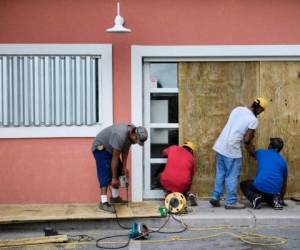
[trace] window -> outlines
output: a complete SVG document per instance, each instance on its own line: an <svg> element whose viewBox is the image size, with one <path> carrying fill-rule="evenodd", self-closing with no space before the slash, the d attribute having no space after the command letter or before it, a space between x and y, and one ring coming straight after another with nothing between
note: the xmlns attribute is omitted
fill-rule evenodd
<svg viewBox="0 0 300 250"><path fill-rule="evenodd" d="M102 127L112 123L111 68L111 46L105 45L54 45L50 46L44 45L21 45L28 50L23 52L18 45L1 45L0 50L0 137L24 137L83 136L94 136ZM103 68L109 69L106 72ZM106 109L102 109L105 104Z"/></svg>
<svg viewBox="0 0 300 250"><path fill-rule="evenodd" d="M158 175L164 168L167 159L162 154L163 149L171 145L178 145L178 63L146 63L144 65L144 89L145 95L144 104L144 109L145 125L148 129L150 135L148 140L146 141L144 149L145 150L144 195L145 198L158 198L162 196L162 192L158 181Z"/></svg>

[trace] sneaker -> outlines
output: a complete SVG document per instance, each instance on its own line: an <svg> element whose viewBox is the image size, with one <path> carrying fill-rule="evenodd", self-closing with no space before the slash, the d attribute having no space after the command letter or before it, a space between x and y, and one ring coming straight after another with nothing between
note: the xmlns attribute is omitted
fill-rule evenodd
<svg viewBox="0 0 300 250"><path fill-rule="evenodd" d="M220 201L213 198L211 199L209 200L211 201L209 201L212 206L215 207L220 207L221 205L220 206Z"/></svg>
<svg viewBox="0 0 300 250"><path fill-rule="evenodd" d="M280 199L279 201L280 205L284 206L288 206L288 205L284 200Z"/></svg>
<svg viewBox="0 0 300 250"><path fill-rule="evenodd" d="M100 201L99 205L99 209L106 212L112 213L116 213L116 211L114 207L110 204L108 202L102 203Z"/></svg>
<svg viewBox="0 0 300 250"><path fill-rule="evenodd" d="M261 207L262 197L260 196L258 196L252 201L252 205L253 209L260 209Z"/></svg>
<svg viewBox="0 0 300 250"><path fill-rule="evenodd" d="M124 201L121 197L117 197L115 198L111 197L110 202L112 204L126 204L129 202L125 200Z"/></svg>
<svg viewBox="0 0 300 250"><path fill-rule="evenodd" d="M274 197L273 202L273 208L276 210L282 210L283 208L283 207L280 203L280 201L278 197Z"/></svg>
<svg viewBox="0 0 300 250"><path fill-rule="evenodd" d="M197 206L198 205L196 199L195 195L193 194L189 194L187 204L188 202L188 206Z"/></svg>
<svg viewBox="0 0 300 250"><path fill-rule="evenodd" d="M225 209L244 209L246 206L245 205L238 202L237 203L225 205Z"/></svg>

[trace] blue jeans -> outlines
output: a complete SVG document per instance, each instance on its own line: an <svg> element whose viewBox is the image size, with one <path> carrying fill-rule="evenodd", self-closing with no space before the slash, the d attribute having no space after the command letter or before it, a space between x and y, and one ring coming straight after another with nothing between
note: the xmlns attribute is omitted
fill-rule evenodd
<svg viewBox="0 0 300 250"><path fill-rule="evenodd" d="M226 205L235 204L237 201L237 193L238 181L240 174L242 159L243 158L230 158L225 156L218 153L216 155L216 173L214 189L212 196L214 199L219 200L223 194L224 184L225 182L227 196L226 197L225 203Z"/></svg>

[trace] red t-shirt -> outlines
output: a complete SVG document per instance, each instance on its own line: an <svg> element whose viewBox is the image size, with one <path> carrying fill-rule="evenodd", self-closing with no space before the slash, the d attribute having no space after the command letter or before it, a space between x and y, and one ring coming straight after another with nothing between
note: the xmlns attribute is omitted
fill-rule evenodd
<svg viewBox="0 0 300 250"><path fill-rule="evenodd" d="M195 160L193 155L187 150L182 147L174 145L167 148L162 152L164 156L168 157L165 169L160 176L160 180L161 184L166 191L171 192L179 192L183 193L189 191L189 190L195 170Z"/></svg>

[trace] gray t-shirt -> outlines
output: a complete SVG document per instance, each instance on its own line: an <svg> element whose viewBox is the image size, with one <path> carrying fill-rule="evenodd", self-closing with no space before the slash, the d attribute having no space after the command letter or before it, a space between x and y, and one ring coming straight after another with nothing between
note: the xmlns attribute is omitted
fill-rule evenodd
<svg viewBox="0 0 300 250"><path fill-rule="evenodd" d="M108 127L104 129L99 133L98 133L93 142L92 147L92 151L96 150L96 149L98 145L103 145L106 150L112 154L113 150L113 149L117 149L123 152L131 146L131 143L128 137L129 128L129 124L117 124Z"/></svg>

